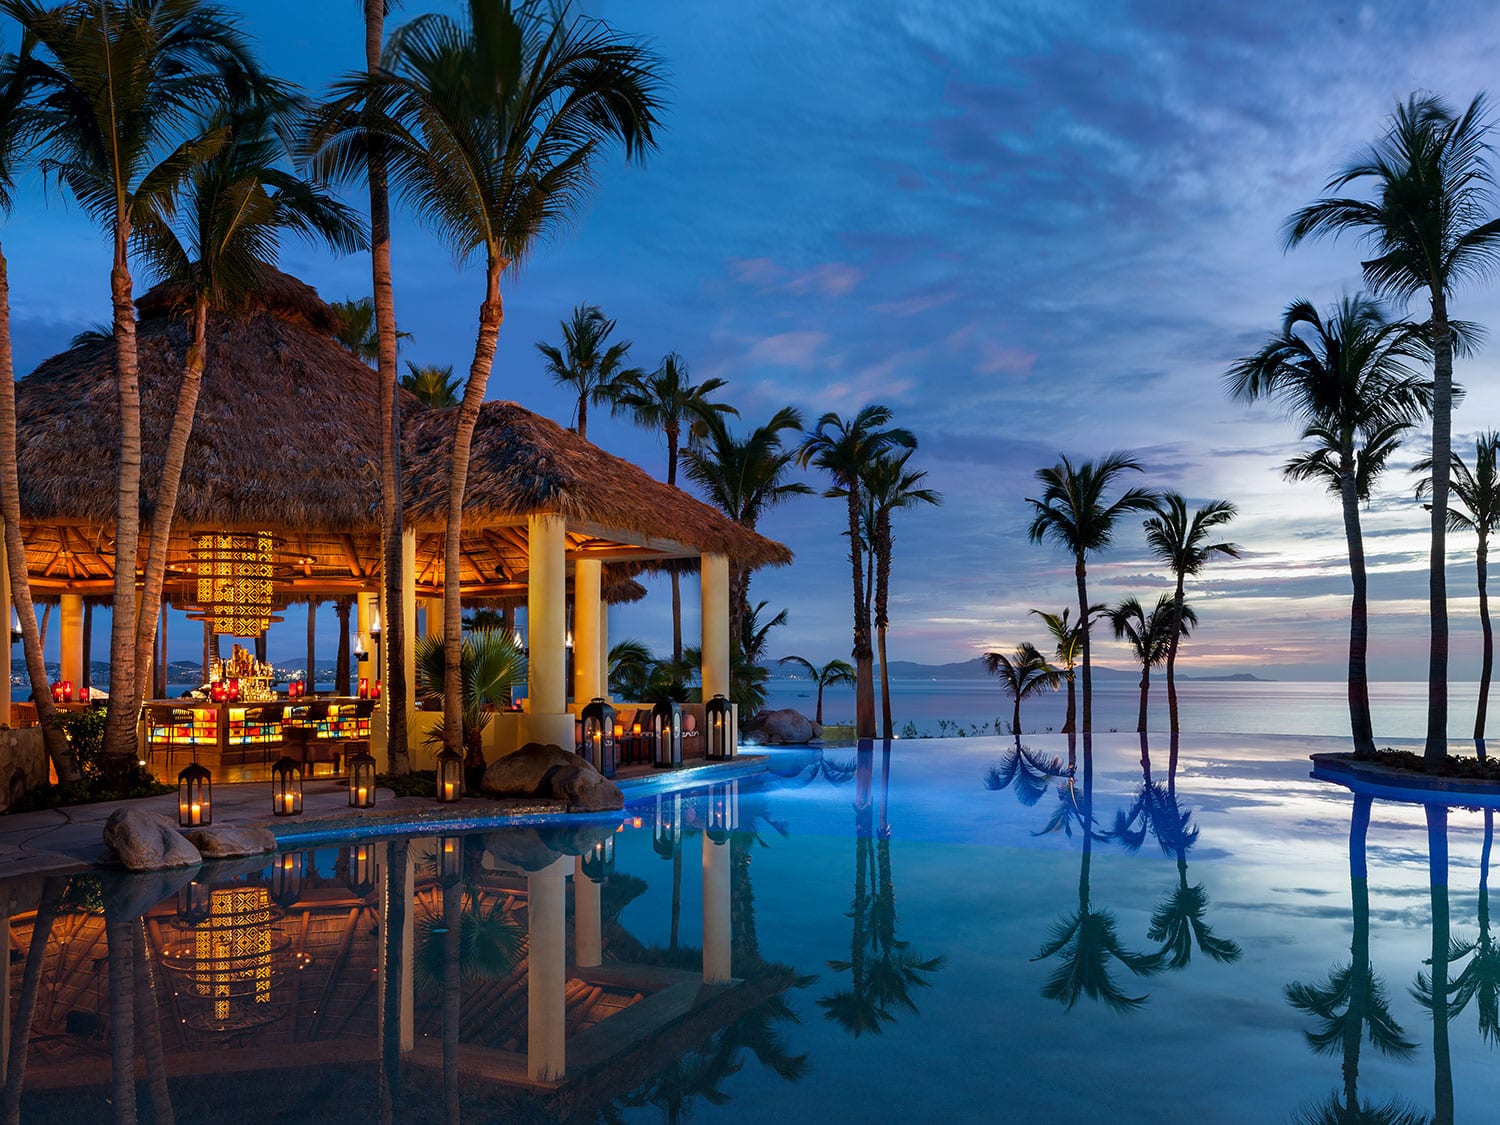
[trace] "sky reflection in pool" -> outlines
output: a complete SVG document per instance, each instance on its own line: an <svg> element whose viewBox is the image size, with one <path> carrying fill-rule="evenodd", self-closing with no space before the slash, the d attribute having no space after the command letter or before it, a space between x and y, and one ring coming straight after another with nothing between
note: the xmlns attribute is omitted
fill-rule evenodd
<svg viewBox="0 0 1500 1125"><path fill-rule="evenodd" d="M112 1064L125 1065L120 1027L130 1025L142 1119L165 1097L179 1122L214 1120L246 1103L286 1121L370 1116L392 1088L402 1120L448 1120L454 1091L464 1120L543 1118L849 1119L1182 1122L1336 1120L1316 1114L1397 1105L1438 1121L1485 1120L1500 1089L1493 1056L1500 961L1486 905L1493 812L1371 798L1308 775L1311 740L1189 738L1174 776L1167 747L1108 734L1068 774L1061 736L1030 738L1024 758L1000 738L896 743L890 752L776 750L766 776L631 804L617 833L612 822L323 849L178 878L84 878L9 883L12 1041L30 1043L23 1075L14 1051L6 1085L28 1120L109 1119Z"/></svg>

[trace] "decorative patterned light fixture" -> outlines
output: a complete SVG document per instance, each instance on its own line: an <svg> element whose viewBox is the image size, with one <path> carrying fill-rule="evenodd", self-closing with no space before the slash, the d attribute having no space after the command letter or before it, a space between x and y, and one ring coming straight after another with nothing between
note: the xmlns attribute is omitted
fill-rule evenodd
<svg viewBox="0 0 1500 1125"><path fill-rule="evenodd" d="M197 578L196 611L188 617L206 622L214 634L245 637L259 636L275 620L274 582L280 568L278 556L279 539L268 531L196 534L192 553Z"/></svg>
<svg viewBox="0 0 1500 1125"><path fill-rule="evenodd" d="M241 1031L281 1018L286 1006L270 1003L276 957L290 947L290 940L273 926L276 915L266 885L244 885L210 890L207 916L191 924L191 943L168 948L162 955L164 967L185 980L184 994L208 1000L208 1010L193 1012L184 1022L193 1029L217 1032Z"/></svg>

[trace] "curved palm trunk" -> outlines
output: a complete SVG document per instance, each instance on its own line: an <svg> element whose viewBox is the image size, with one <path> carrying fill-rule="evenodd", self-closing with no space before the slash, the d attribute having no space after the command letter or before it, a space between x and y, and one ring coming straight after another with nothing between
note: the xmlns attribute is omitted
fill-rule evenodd
<svg viewBox="0 0 1500 1125"><path fill-rule="evenodd" d="M156 983L152 965L148 956L146 923L143 917L136 924L135 987L143 1054L155 1125L173 1125L175 1119L165 1065Z"/></svg>
<svg viewBox="0 0 1500 1125"><path fill-rule="evenodd" d="M1180 642L1184 600L1184 573L1179 570L1176 576L1170 634L1166 663L1166 681L1169 712L1169 732L1174 735L1180 731L1178 699L1175 675L1175 667Z"/></svg>
<svg viewBox="0 0 1500 1125"><path fill-rule="evenodd" d="M66 883L65 878L51 877L46 880L38 906L26 959L7 1061L3 1101L3 1119L6 1125L19 1125L20 1109L33 1022L47 948Z"/></svg>
<svg viewBox="0 0 1500 1125"><path fill-rule="evenodd" d="M1138 732L1144 734L1147 730L1148 709L1150 678L1150 664L1143 662L1142 674L1139 684Z"/></svg>
<svg viewBox="0 0 1500 1125"><path fill-rule="evenodd" d="M1148 734L1144 727L1138 731L1140 750L1140 763L1142 768L1143 780L1146 786L1150 786L1152 782L1152 766L1149 747Z"/></svg>
<svg viewBox="0 0 1500 1125"><path fill-rule="evenodd" d="M892 736L892 722L886 642L892 546L889 509L882 507L877 515L873 549L875 557L875 621L879 648L881 711L882 719L881 736L888 741Z"/></svg>
<svg viewBox="0 0 1500 1125"><path fill-rule="evenodd" d="M1480 616L1482 633L1482 657L1481 676L1474 730L1477 754L1482 761L1485 757L1485 732L1488 696L1491 682L1493 665L1493 634L1489 611L1487 589L1487 534L1481 522L1479 532L1476 561Z"/></svg>
<svg viewBox="0 0 1500 1125"><path fill-rule="evenodd" d="M1060 733L1071 735L1076 733L1076 681L1074 668L1071 666L1067 668L1065 677L1067 692L1065 720Z"/></svg>
<svg viewBox="0 0 1500 1125"><path fill-rule="evenodd" d="M1021 732L1020 723L1020 708L1021 696L1020 685L1017 684L1016 690L1013 695L1013 709L1012 732L1016 739L1018 747Z"/></svg>
<svg viewBox="0 0 1500 1125"><path fill-rule="evenodd" d="M1343 1072L1346 1111L1358 1118L1358 1076L1362 1032L1368 1015L1370 971L1369 925L1370 921L1369 893L1366 860L1366 847L1372 800L1369 795L1356 794L1350 828L1349 857L1353 930L1351 945L1351 972L1349 1000L1343 1031Z"/></svg>
<svg viewBox="0 0 1500 1125"><path fill-rule="evenodd" d="M1453 1125L1455 1108L1452 1082L1448 1014L1450 934L1448 888L1447 805L1425 805L1428 830L1432 926L1431 951L1434 1076L1434 1117L1438 1125Z"/></svg>
<svg viewBox="0 0 1500 1125"><path fill-rule="evenodd" d="M1352 452L1346 451L1340 479L1344 521L1349 555L1352 590L1349 656L1348 695L1352 737L1357 758L1371 757L1375 750L1369 700L1367 668L1368 623L1367 580Z"/></svg>
<svg viewBox="0 0 1500 1125"><path fill-rule="evenodd" d="M130 919L111 918L107 914L105 926L107 946L109 1035L111 1050L111 1097L116 1125L134 1125L136 1118L134 996L134 953L135 923Z"/></svg>
<svg viewBox="0 0 1500 1125"><path fill-rule="evenodd" d="M472 439L488 383L503 318L500 283L504 262L491 258L486 270L486 294L481 307L474 357L459 412L450 467L444 561L444 748L460 753L464 753L462 715L460 557L463 500L466 487Z"/></svg>
<svg viewBox="0 0 1500 1125"><path fill-rule="evenodd" d="M409 840L399 837L388 845L384 892L381 898L385 942L380 954L382 959L382 984L378 1082L382 1122L393 1122L399 1117L401 1103L401 1039L402 1021L400 1016L407 951L405 947L406 918L411 906L411 890L408 879Z"/></svg>
<svg viewBox="0 0 1500 1125"><path fill-rule="evenodd" d="M22 630L23 652L47 752L61 782L77 780L80 772L51 697L45 665L43 637L38 625L29 582L24 542L21 533L17 451L14 366L10 325L8 271L5 256L0 252L0 515L4 522L4 538L13 601Z"/></svg>
<svg viewBox="0 0 1500 1125"><path fill-rule="evenodd" d="M845 482L847 489L851 568L852 572L854 621L852 655L856 668L856 738L873 739L876 735L870 623L866 611L862 549L859 527L860 505L859 485L856 479Z"/></svg>
<svg viewBox="0 0 1500 1125"><path fill-rule="evenodd" d="M1435 771L1447 756L1447 680L1449 637L1446 599L1445 540L1450 478L1453 347L1443 286L1434 284L1431 293L1432 328L1434 360L1433 421L1431 459L1431 519L1429 585L1431 631L1429 656L1428 713L1424 759L1428 772Z"/></svg>
<svg viewBox="0 0 1500 1125"><path fill-rule="evenodd" d="M205 297L195 297L192 313L192 334L164 456L163 468L150 529L150 553L146 559L135 639L134 696L127 698L131 705L131 716L137 715L153 677L157 623L161 608L167 561L167 550L176 510L187 446L193 427L206 359L206 327L209 308ZM114 667L112 654L111 677L111 698L120 699L113 682Z"/></svg>
<svg viewBox="0 0 1500 1125"><path fill-rule="evenodd" d="M371 147L367 162L371 220L371 253L373 297L377 335L377 361L381 439L382 570L385 594L384 614L387 742L389 769L396 775L410 773L406 711L407 679L403 585L404 581L402 487L400 457L401 415L396 408L397 366L397 336L392 277L388 174L386 157L378 144ZM379 73L383 41L383 23L387 0L365 0L365 48L367 69L372 77Z"/></svg>
<svg viewBox="0 0 1500 1125"><path fill-rule="evenodd" d="M140 494L142 451L140 393L132 279L126 254L132 226L122 195L114 222L114 257L110 278L120 431L117 458L113 600L110 657L111 697L130 701L137 698L135 676L137 609L134 596L140 534ZM104 751L115 772L123 772L137 759L136 711L129 707L109 708L105 730Z"/></svg>
<svg viewBox="0 0 1500 1125"><path fill-rule="evenodd" d="M1088 763L1089 739L1092 733L1091 650L1090 626L1086 588L1086 566L1083 554L1079 552L1076 556L1075 567L1075 579L1079 601L1081 637L1082 695L1082 731L1085 736L1086 768Z"/></svg>
<svg viewBox="0 0 1500 1125"><path fill-rule="evenodd" d="M682 659L682 613L680 579L679 573L674 568L669 575L670 581L672 614L673 660L674 664L680 664ZM679 436L676 427L669 425L664 427L668 448L667 485L675 487L678 463L678 446Z"/></svg>
<svg viewBox="0 0 1500 1125"><path fill-rule="evenodd" d="M350 695L350 664L351 658L349 634L350 612L352 607L350 599L346 597L335 600L335 611L339 626L339 637L336 653L334 680L334 693L344 696Z"/></svg>
<svg viewBox="0 0 1500 1125"><path fill-rule="evenodd" d="M443 887L442 912L445 930L444 939L442 1049L442 1063L447 1125L458 1125L460 1118L458 1057L461 1010L460 965L462 927L461 888L456 885Z"/></svg>
<svg viewBox="0 0 1500 1125"><path fill-rule="evenodd" d="M815 722L821 727L823 720L823 708L824 684L820 676L817 685L815 712Z"/></svg>

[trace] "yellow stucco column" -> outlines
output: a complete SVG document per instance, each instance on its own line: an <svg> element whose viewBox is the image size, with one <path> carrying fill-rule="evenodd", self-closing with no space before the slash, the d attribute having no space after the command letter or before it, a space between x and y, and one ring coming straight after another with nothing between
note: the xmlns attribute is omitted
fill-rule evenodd
<svg viewBox="0 0 1500 1125"><path fill-rule="evenodd" d="M715 843L706 831L702 837L703 976L705 983L716 984L727 983L731 978L731 849L729 843Z"/></svg>
<svg viewBox="0 0 1500 1125"><path fill-rule="evenodd" d="M80 594L65 593L61 595L59 621L61 678L72 682L75 686L75 692L79 690L83 681L83 598Z"/></svg>
<svg viewBox="0 0 1500 1125"><path fill-rule="evenodd" d="M598 967L602 960L602 935L601 886L588 877L583 868L582 856L575 858L574 883L575 963L581 967Z"/></svg>
<svg viewBox="0 0 1500 1125"><path fill-rule="evenodd" d="M571 860L565 857L528 876L528 964L527 983L528 1019L528 1075L533 1080L550 1080L562 1078L566 1072L565 1031L566 942L565 938L566 872Z"/></svg>
<svg viewBox="0 0 1500 1125"><path fill-rule="evenodd" d="M427 638L440 638L443 632L442 613L442 603L440 599L424 599L424 633Z"/></svg>
<svg viewBox="0 0 1500 1125"><path fill-rule="evenodd" d="M562 516L534 515L528 519L529 574L527 615L529 656L527 709L522 722L523 740L553 744L569 750L574 749L573 720L567 710L566 671L566 520Z"/></svg>
<svg viewBox="0 0 1500 1125"><path fill-rule="evenodd" d="M602 565L599 560L578 559L574 566L574 702L581 705L604 694L600 676L599 645Z"/></svg>
<svg viewBox="0 0 1500 1125"><path fill-rule="evenodd" d="M730 688L729 593L728 557L715 554L704 554L700 563L702 672L702 694L705 701L717 694L729 695Z"/></svg>
<svg viewBox="0 0 1500 1125"><path fill-rule="evenodd" d="M599 679L601 689L599 694L608 701L611 699L609 687L609 629L608 625L609 611L608 603L601 598L599 609L599 643L598 658L600 670Z"/></svg>
<svg viewBox="0 0 1500 1125"><path fill-rule="evenodd" d="M0 605L5 617L4 625L7 635L7 643L4 647L4 658L0 665L0 721L10 723L12 651L9 635L11 622L17 618L12 606L8 561L4 544L4 522L0 519Z"/></svg>
<svg viewBox="0 0 1500 1125"><path fill-rule="evenodd" d="M403 702L406 714L410 716L417 707L415 664L417 604L415 574L416 548L416 532L408 529L402 532L402 618L404 638L403 648L406 677L406 690Z"/></svg>

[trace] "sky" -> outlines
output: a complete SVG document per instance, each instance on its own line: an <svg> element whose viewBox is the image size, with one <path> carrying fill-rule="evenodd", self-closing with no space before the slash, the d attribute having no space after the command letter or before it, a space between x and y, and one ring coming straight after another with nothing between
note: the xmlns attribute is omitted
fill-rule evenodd
<svg viewBox="0 0 1500 1125"><path fill-rule="evenodd" d="M1350 240L1281 250L1280 224L1380 132L1397 100L1426 89L1462 104L1484 89L1500 49L1500 10L1481 3L1325 4L980 2L976 0L591 0L580 9L648 42L663 58L671 86L660 147L643 168L606 160L591 205L505 284L506 318L489 390L567 424L572 404L546 377L534 343L556 340L574 304L600 305L643 368L675 350L698 379L720 376L746 427L794 404L807 421L881 401L920 440L915 459L944 505L900 514L896 525L890 658L942 664L1046 638L1029 610L1076 606L1070 559L1025 537L1037 468L1126 449L1145 467L1135 483L1238 504L1239 561L1216 562L1188 590L1201 624L1180 658L1183 672L1326 680L1343 675L1350 583L1337 498L1279 476L1300 429L1270 407L1229 402L1221 374L1270 335L1292 298L1325 304L1360 287L1359 246ZM28 181L6 228L18 374L65 347L75 331L108 320L108 248L96 229L58 192ZM1399 453L1363 518L1370 573L1372 677L1421 679L1426 665L1426 515L1412 499L1411 464L1426 453L1425 431ZM849 654L849 580L842 503L809 496L772 511L760 529L794 549L795 565L755 576L751 598L789 612L770 649L823 661ZM460 265L411 215L398 215L394 237L398 323L411 335L402 359L468 367L483 282L476 264ZM364 61L358 3L233 3L270 69L314 92ZM1147 555L1134 519L1089 567L1091 601L1154 600L1171 580ZM1454 679L1477 679L1479 640L1472 539L1452 537L1449 557ZM1467 395L1454 417L1455 449L1500 423L1494 348L1457 365ZM332 300L369 293L368 257L336 258L289 242L281 264ZM589 439L662 475L666 468L660 437L591 411ZM669 648L670 610L663 582L644 602L611 613L611 634ZM1455 293L1453 316L1489 323L1497 291L1481 283ZM272 658L294 660L303 648L302 616L294 609L271 641ZM198 657L195 632L174 622L172 658ZM457 4L406 0L392 22ZM1125 650L1104 642L1099 660L1128 668Z"/></svg>

